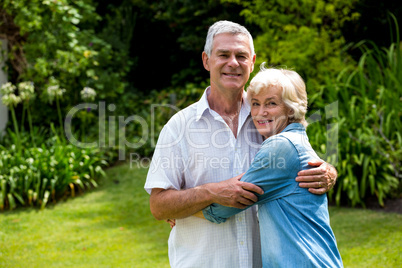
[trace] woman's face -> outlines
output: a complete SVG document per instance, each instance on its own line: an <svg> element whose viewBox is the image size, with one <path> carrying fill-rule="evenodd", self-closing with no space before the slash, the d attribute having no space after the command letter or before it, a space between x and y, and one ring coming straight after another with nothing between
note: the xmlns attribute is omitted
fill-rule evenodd
<svg viewBox="0 0 402 268"><path fill-rule="evenodd" d="M260 134L266 138L277 134L281 132L289 123L288 117L293 111L286 106L282 99L282 88L279 86L271 86L261 90L259 94L251 95L251 114L255 125Z"/></svg>

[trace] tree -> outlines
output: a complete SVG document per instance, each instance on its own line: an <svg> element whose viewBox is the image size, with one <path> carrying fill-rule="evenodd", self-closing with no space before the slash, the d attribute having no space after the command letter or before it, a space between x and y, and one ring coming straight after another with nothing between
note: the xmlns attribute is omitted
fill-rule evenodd
<svg viewBox="0 0 402 268"><path fill-rule="evenodd" d="M259 0L240 1L236 0L222 0L222 2L241 3L244 8L240 14L245 17L247 22L258 25L263 32L255 38L255 45L257 57L257 65L262 62L266 62L270 66L284 66L294 69L302 75L307 83L307 88L314 91L325 80L328 75L333 76L340 72L346 66L352 62L351 58L347 55L343 49L346 43L341 30L346 21L355 21L361 15L353 10L356 0L346 0L330 2L322 0L315 1L309 0L273 0L269 1Z"/></svg>

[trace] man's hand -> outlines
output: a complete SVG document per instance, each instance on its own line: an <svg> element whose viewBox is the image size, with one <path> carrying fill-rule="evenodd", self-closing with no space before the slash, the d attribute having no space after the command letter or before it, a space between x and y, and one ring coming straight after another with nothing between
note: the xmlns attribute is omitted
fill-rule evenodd
<svg viewBox="0 0 402 268"><path fill-rule="evenodd" d="M261 188L253 184L240 181L243 174L235 177L218 183L210 183L183 190L153 188L150 197L150 207L152 215L158 220L168 220L169 224L174 225L169 219L182 219L193 215L197 212L214 203L218 203L226 206L230 206L243 209L250 205L254 204L258 199L254 193L263 194L263 192Z"/></svg>
<svg viewBox="0 0 402 268"><path fill-rule="evenodd" d="M327 192L332 189L335 184L337 176L337 172L335 168L331 165L323 161L308 162L309 166L314 166L318 167L307 170L303 170L298 173L298 177L296 177L296 181L299 182L299 186L303 188L309 188L310 193L319 194L323 194Z"/></svg>
<svg viewBox="0 0 402 268"><path fill-rule="evenodd" d="M240 181L241 177L245 174L244 173L237 176L227 180L217 183L206 184L205 186L207 186L213 201L213 203L217 203L226 206L238 208L243 209L255 203L258 199L254 193L263 194L263 190L259 187L251 183L244 182Z"/></svg>

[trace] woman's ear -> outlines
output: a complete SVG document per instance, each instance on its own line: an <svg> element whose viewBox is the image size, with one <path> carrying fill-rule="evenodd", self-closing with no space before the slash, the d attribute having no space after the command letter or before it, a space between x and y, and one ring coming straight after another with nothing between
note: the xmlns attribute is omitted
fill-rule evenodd
<svg viewBox="0 0 402 268"><path fill-rule="evenodd" d="M290 115L294 115L294 110L292 109L290 109L288 113Z"/></svg>
<svg viewBox="0 0 402 268"><path fill-rule="evenodd" d="M209 58L207 54L206 55L205 50L202 54L202 59L204 68L208 71L210 71L209 64L208 65Z"/></svg>

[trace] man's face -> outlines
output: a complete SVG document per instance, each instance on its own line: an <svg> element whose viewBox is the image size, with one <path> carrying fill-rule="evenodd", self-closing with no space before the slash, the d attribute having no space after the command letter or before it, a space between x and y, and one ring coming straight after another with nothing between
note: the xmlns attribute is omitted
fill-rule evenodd
<svg viewBox="0 0 402 268"><path fill-rule="evenodd" d="M211 87L222 92L243 90L254 67L255 55L251 55L251 51L249 45L249 41L247 36L242 34L233 35L228 33L219 34L214 37L212 52L210 57L207 56L205 52L202 53L204 66L210 73Z"/></svg>

